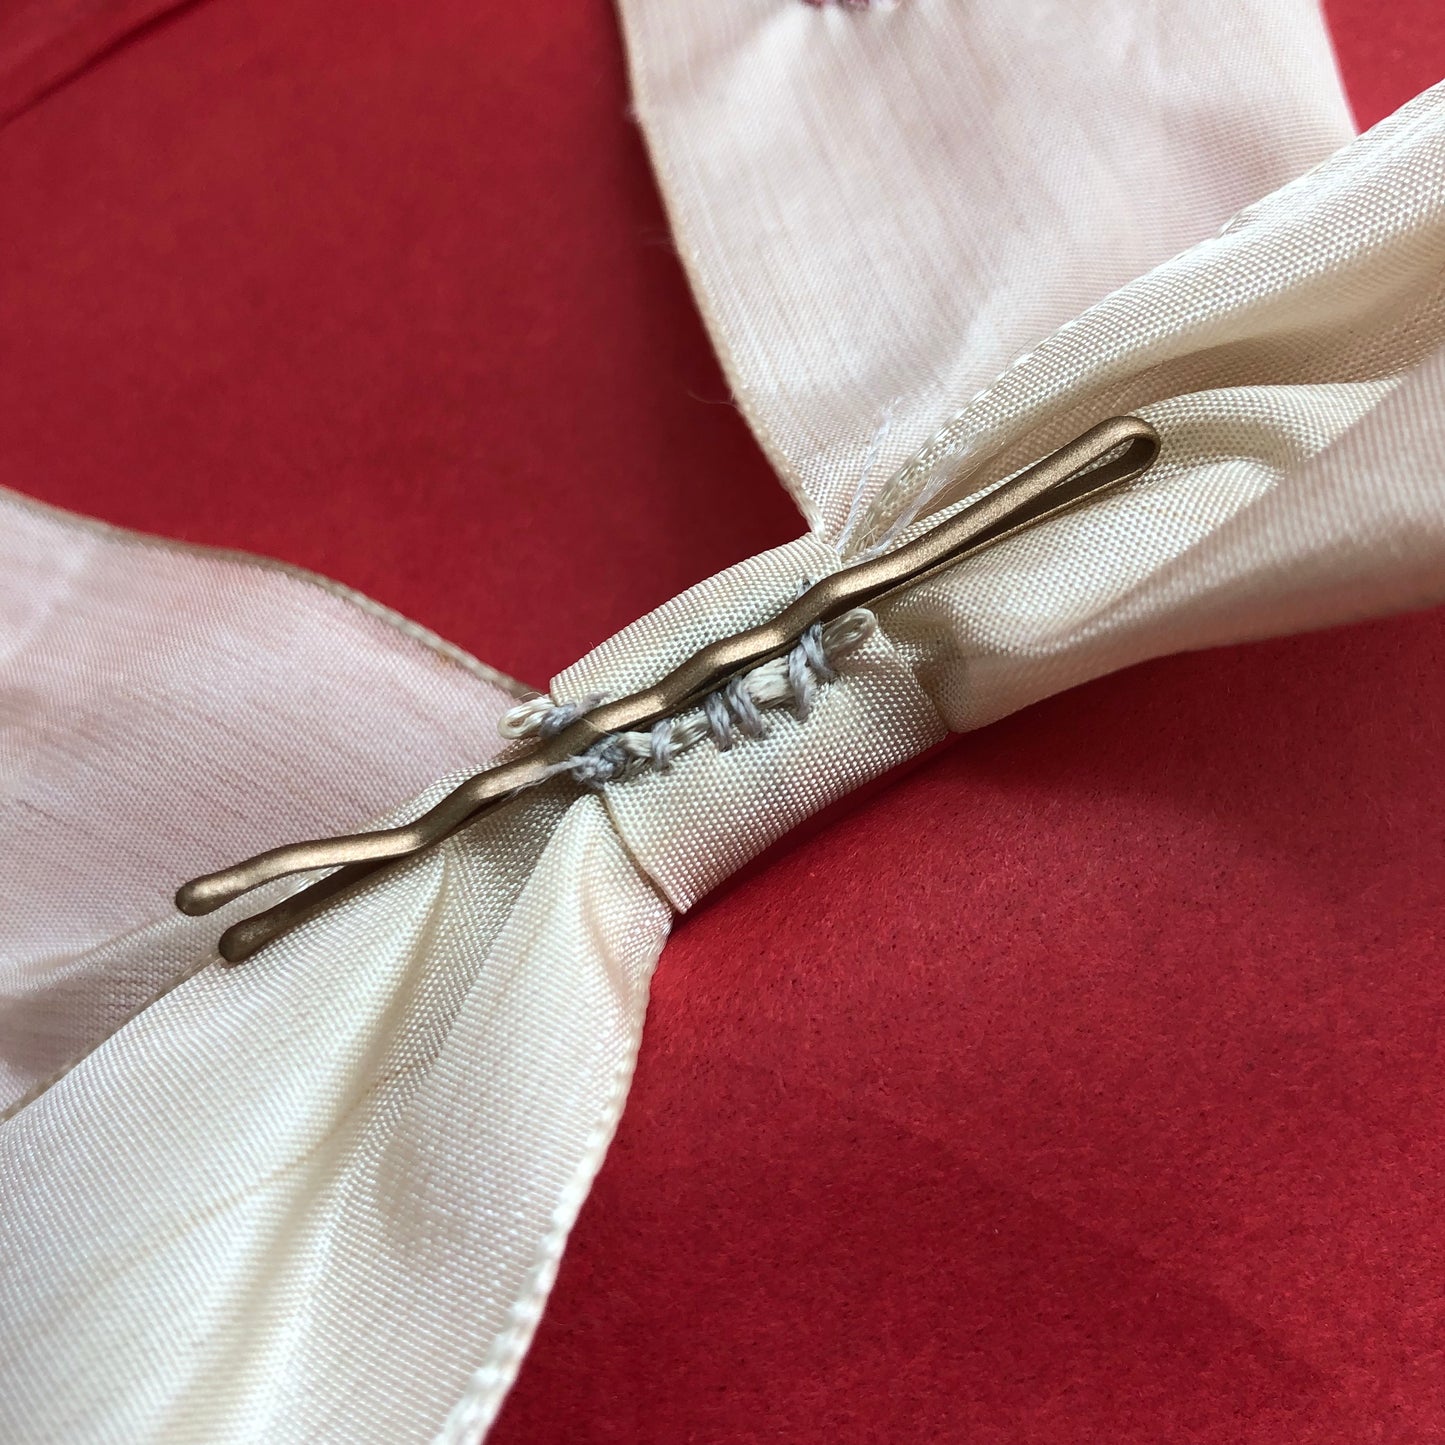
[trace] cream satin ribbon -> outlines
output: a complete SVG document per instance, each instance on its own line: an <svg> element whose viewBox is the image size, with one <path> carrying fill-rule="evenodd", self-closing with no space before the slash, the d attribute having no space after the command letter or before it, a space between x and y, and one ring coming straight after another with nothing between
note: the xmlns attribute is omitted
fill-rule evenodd
<svg viewBox="0 0 1445 1445"><path fill-rule="evenodd" d="M672 917L805 816L943 737L1140 658L1435 602L1445 590L1445 92L1434 91L1196 246L1093 305L1014 365L852 506L837 490L809 491L825 529L713 577L617 635L552 682L555 699L628 692L699 648L782 609L800 580L838 568L844 525L858 547L951 502L947 482L972 457L999 453L999 476L1113 412L1136 411L1160 429L1165 449L1148 482L1011 541L879 608L879 626L802 723L779 712L764 738L690 751L670 769L581 794L551 785L367 887L234 971L205 965L219 920L171 913L169 892L182 877L279 840L356 824L443 769L472 770L511 695L492 678L332 593L225 559L160 552L13 502L3 502L6 767L13 784L4 838L26 861L6 885L6 1059L12 1098L98 1044L0 1129L0 1438L13 1442L476 1441L494 1417L539 1318L566 1236L616 1125L636 1055L649 978ZM228 659L261 649L297 687L247 695L267 726L227 738ZM323 777L304 740L312 716L335 718L336 765ZM321 786L338 790L333 817L307 813Z"/></svg>

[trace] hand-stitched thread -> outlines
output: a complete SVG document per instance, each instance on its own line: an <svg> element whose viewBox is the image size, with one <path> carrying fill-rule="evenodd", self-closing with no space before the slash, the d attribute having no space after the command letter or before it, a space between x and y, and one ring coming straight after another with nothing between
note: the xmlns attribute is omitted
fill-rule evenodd
<svg viewBox="0 0 1445 1445"><path fill-rule="evenodd" d="M787 653L764 664L708 695L697 712L682 719L664 717L647 730L609 735L582 754L555 763L549 774L568 773L581 783L595 787L650 767L666 772L675 756L709 737L720 751L730 750L739 734L759 738L766 730L764 712L790 706L800 721L808 719L819 689L837 678L836 663L863 643L875 631L876 619L867 609L855 609L829 623L810 626ZM557 703L544 695L521 704L504 715L497 727L504 738L552 737L604 700L594 693L577 702Z"/></svg>

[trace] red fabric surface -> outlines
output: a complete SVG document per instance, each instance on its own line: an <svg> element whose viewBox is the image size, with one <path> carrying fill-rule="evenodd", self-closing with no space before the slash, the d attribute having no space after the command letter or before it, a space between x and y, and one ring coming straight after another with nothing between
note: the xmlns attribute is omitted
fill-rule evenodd
<svg viewBox="0 0 1445 1445"><path fill-rule="evenodd" d="M9 0L0 10L0 123L21 111L102 54L142 30L145 25L186 0L77 0L69 5L50 0Z"/></svg>
<svg viewBox="0 0 1445 1445"><path fill-rule="evenodd" d="M1141 666L957 741L809 825L682 921L659 969L637 1081L620 1133L577 1228L537 1342L493 1437L500 1445L775 1441L1164 1442L1425 1442L1445 1438L1445 1091L1441 1091L1444 613ZM674 257L626 102L619 44L607 6L324 5L316 0L207 0L149 26L0 128L1 482L126 525L278 555L344 579L534 683L697 578L801 530L726 395ZM1435 0L1334 0L1329 9L1359 119L1368 124L1445 71L1445 18Z"/></svg>

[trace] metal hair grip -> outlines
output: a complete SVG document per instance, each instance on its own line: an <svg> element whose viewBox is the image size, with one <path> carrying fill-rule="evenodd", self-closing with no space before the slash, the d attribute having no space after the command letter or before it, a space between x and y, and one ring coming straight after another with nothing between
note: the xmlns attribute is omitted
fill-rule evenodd
<svg viewBox="0 0 1445 1445"><path fill-rule="evenodd" d="M771 621L706 646L653 685L618 700L599 705L528 754L473 775L413 823L402 826L279 847L184 884L176 894L177 908L190 915L208 914L260 885L303 871L335 867L337 871L222 933L218 948L227 962L241 961L383 867L434 845L517 793L546 779L557 763L580 754L611 733L644 729L662 718L687 711L729 680L787 652L812 624L828 622L915 583L1002 540L1140 476L1155 460L1160 442L1154 428L1134 416L1110 418L895 550L845 568L818 581Z"/></svg>

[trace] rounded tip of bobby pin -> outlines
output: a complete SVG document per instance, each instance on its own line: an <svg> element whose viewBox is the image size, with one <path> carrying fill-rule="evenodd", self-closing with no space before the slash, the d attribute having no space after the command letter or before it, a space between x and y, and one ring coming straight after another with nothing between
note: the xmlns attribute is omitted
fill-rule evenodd
<svg viewBox="0 0 1445 1445"><path fill-rule="evenodd" d="M261 948L273 936L271 931L262 931L248 927L257 920L246 920L225 930L218 941L218 951L223 962L229 965L235 965L244 961Z"/></svg>
<svg viewBox="0 0 1445 1445"><path fill-rule="evenodd" d="M177 890L174 900L178 910L190 916L201 916L212 912L231 900L235 895L234 890L223 888L217 884L215 875L209 875L188 881Z"/></svg>

